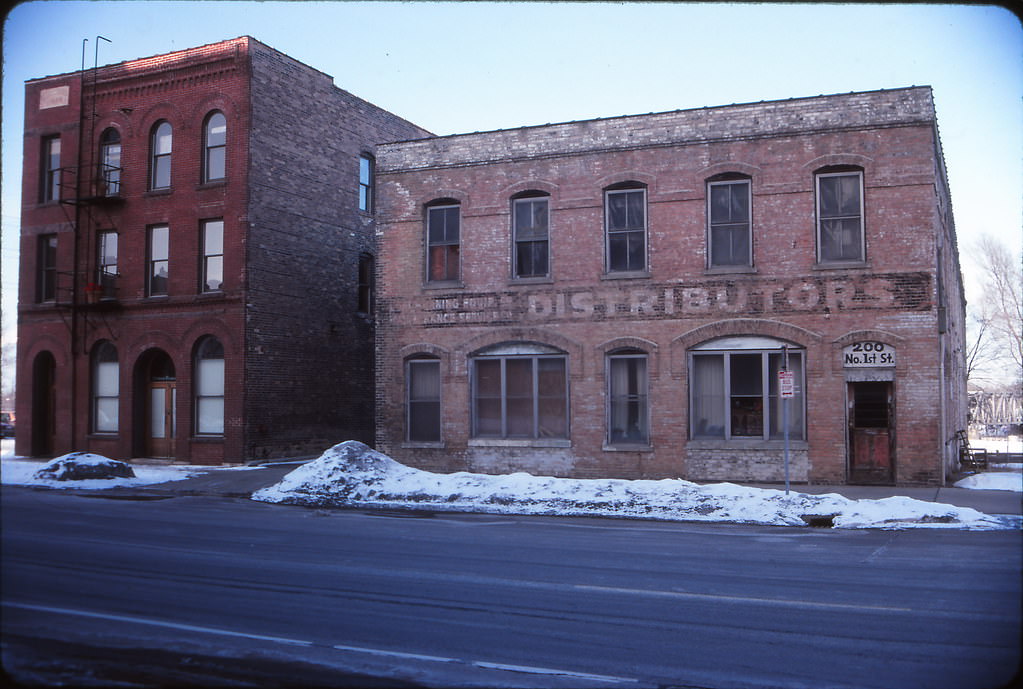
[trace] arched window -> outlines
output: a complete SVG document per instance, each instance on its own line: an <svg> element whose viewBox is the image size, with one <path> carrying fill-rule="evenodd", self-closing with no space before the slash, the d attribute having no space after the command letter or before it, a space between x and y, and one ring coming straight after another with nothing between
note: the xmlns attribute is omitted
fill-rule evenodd
<svg viewBox="0 0 1023 689"><path fill-rule="evenodd" d="M649 429L647 353L634 349L623 349L612 352L607 358L607 385L608 415L607 424L608 434L607 441L610 446L627 445L649 445Z"/></svg>
<svg viewBox="0 0 1023 689"><path fill-rule="evenodd" d="M161 121L153 128L150 145L151 156L150 175L150 190L163 189L171 187L171 170L172 130L171 125L166 121Z"/></svg>
<svg viewBox="0 0 1023 689"><path fill-rule="evenodd" d="M441 441L441 389L440 360L424 355L412 357L406 361L406 441L414 443L435 443Z"/></svg>
<svg viewBox="0 0 1023 689"><path fill-rule="evenodd" d="M742 175L726 173L707 180L706 194L707 198L708 267L752 266L751 215L751 186L749 178Z"/></svg>
<svg viewBox="0 0 1023 689"><path fill-rule="evenodd" d="M476 354L472 359L472 411L473 437L480 438L568 439L568 392L567 355L556 348L533 343L511 342L492 347Z"/></svg>
<svg viewBox="0 0 1023 689"><path fill-rule="evenodd" d="M795 393L788 406L789 438L805 439L804 350L779 340L760 336L722 338L705 342L689 351L690 411L690 438L721 439L725 440L748 439L770 440L784 438L784 399L779 396L779 371L787 370L793 373Z"/></svg>
<svg viewBox="0 0 1023 689"><path fill-rule="evenodd" d="M201 339L196 348L194 362L195 419L194 426L196 435L213 435L220 436L224 435L225 397L225 363L223 346L217 338L208 336Z"/></svg>
<svg viewBox="0 0 1023 689"><path fill-rule="evenodd" d="M544 278L550 275L549 244L549 195L539 192L526 192L513 198L512 203L512 214L514 245L514 278Z"/></svg>
<svg viewBox="0 0 1023 689"><path fill-rule="evenodd" d="M92 432L99 434L110 434L117 433L119 429L119 367L117 351L113 344L108 341L102 341L94 347L92 357Z"/></svg>
<svg viewBox="0 0 1023 689"><path fill-rule="evenodd" d="M226 143L227 121L223 113L216 111L208 116L205 123L203 144L204 152L203 159L202 182L209 182L226 178Z"/></svg>
<svg viewBox="0 0 1023 689"><path fill-rule="evenodd" d="M110 127L103 132L100 139L100 167L98 173L100 185L99 196L116 196L120 194L121 166L121 138L117 129Z"/></svg>
<svg viewBox="0 0 1023 689"><path fill-rule="evenodd" d="M426 209L428 254L427 259L427 281L432 282L454 282L459 279L460 243L460 205L455 199L441 199L430 203Z"/></svg>
<svg viewBox="0 0 1023 689"><path fill-rule="evenodd" d="M647 271L647 251L646 188L643 184L629 182L615 185L605 189L606 267L608 273L640 273Z"/></svg>

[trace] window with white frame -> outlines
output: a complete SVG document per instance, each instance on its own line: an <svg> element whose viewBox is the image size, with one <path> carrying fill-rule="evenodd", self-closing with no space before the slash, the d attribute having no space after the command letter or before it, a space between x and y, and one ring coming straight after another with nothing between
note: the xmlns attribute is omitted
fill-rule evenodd
<svg viewBox="0 0 1023 689"><path fill-rule="evenodd" d="M205 123L203 135L203 145L204 153L203 157L202 182L209 182L224 179L226 175L226 147L227 121L223 112L215 111L208 116Z"/></svg>
<svg viewBox="0 0 1023 689"><path fill-rule="evenodd" d="M549 198L545 195L530 195L513 200L514 271L515 278L541 278L549 275Z"/></svg>
<svg viewBox="0 0 1023 689"><path fill-rule="evenodd" d="M815 176L817 208L817 231L818 259L821 263L865 260L865 246L863 216L863 172L858 170L819 173Z"/></svg>
<svg viewBox="0 0 1023 689"><path fill-rule="evenodd" d="M636 350L623 350L610 354L607 358L608 444L612 446L619 445L649 445L649 425L647 355L643 352Z"/></svg>
<svg viewBox="0 0 1023 689"><path fill-rule="evenodd" d="M149 228L147 255L146 296L159 296L168 294L169 272L169 225L157 225Z"/></svg>
<svg viewBox="0 0 1023 689"><path fill-rule="evenodd" d="M546 346L524 343L508 343L487 350L472 358L472 435L476 438L515 439L568 439L568 391L567 358L562 352Z"/></svg>
<svg viewBox="0 0 1023 689"><path fill-rule="evenodd" d="M224 268L224 219L203 220L201 227L203 252L202 257L202 279L200 291L205 292L214 292L223 290Z"/></svg>
<svg viewBox="0 0 1023 689"><path fill-rule="evenodd" d="M628 272L640 272L646 270L646 188L630 187L628 188L616 188L605 191L606 257L607 273Z"/></svg>
<svg viewBox="0 0 1023 689"><path fill-rule="evenodd" d="M166 121L160 121L152 131L150 142L150 189L153 190L170 188L171 182L172 126Z"/></svg>
<svg viewBox="0 0 1023 689"><path fill-rule="evenodd" d="M764 337L735 337L716 340L694 348L689 352L690 437L694 439L757 439L768 440L784 438L785 401L779 395L778 373L784 366L787 358L788 370L794 373L795 395L787 401L789 439L805 439L804 351L791 346L784 350L785 343Z"/></svg>
<svg viewBox="0 0 1023 689"><path fill-rule="evenodd" d="M440 360L433 358L413 358L406 361L406 439L410 442L434 443L441 441L441 391Z"/></svg>
<svg viewBox="0 0 1023 689"><path fill-rule="evenodd" d="M223 436L225 427L225 363L223 346L217 338L208 335L200 341L196 349L194 366L195 374L195 435Z"/></svg>
<svg viewBox="0 0 1023 689"><path fill-rule="evenodd" d="M428 261L427 276L429 282L452 282L459 280L460 242L460 205L454 202L450 203L441 202L427 207L427 227Z"/></svg>
<svg viewBox="0 0 1023 689"><path fill-rule="evenodd" d="M749 179L729 179L721 181L712 181L707 184L707 202L709 261L709 267L744 266L752 266L751 237L751 194Z"/></svg>
<svg viewBox="0 0 1023 689"><path fill-rule="evenodd" d="M117 349L108 341L103 341L95 346L92 357L92 432L99 434L110 434L117 433L119 429L119 367Z"/></svg>

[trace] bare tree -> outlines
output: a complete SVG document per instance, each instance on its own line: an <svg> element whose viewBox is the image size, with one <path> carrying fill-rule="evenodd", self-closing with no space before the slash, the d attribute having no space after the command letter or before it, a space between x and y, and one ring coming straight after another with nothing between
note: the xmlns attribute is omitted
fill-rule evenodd
<svg viewBox="0 0 1023 689"><path fill-rule="evenodd" d="M971 382L982 388L1018 389L1023 381L1023 273L1020 262L1003 243L989 235L983 235L976 243L971 254L980 272L982 292L975 307L971 307L972 334L967 349L967 371Z"/></svg>

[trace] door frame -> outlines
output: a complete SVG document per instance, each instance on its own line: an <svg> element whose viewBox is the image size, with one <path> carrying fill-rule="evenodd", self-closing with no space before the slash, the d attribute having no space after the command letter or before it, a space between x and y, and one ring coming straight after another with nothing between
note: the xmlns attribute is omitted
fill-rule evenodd
<svg viewBox="0 0 1023 689"><path fill-rule="evenodd" d="M862 484L894 485L896 475L896 393L894 380L886 378L879 380L846 380L846 451L847 483ZM886 426L856 426L857 388L866 385L884 386L886 421ZM872 453L879 449L874 438L883 442L881 448L884 452L884 466L878 466L870 462L857 462L856 448L870 446Z"/></svg>

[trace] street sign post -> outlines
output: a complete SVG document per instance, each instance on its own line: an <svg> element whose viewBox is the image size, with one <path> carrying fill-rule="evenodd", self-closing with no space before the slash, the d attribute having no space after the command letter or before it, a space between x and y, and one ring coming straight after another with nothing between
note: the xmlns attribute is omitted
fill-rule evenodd
<svg viewBox="0 0 1023 689"><path fill-rule="evenodd" d="M779 394L782 405L782 418L784 442L785 491L788 496L790 487L789 472L789 401L794 395L794 372L789 370L788 345L782 345L782 367L778 374Z"/></svg>

